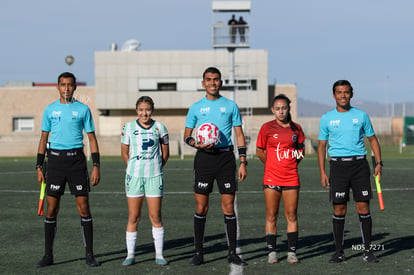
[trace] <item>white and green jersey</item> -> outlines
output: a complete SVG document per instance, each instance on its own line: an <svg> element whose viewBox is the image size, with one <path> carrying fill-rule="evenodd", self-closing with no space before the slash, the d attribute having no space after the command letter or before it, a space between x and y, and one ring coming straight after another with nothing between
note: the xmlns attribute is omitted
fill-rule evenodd
<svg viewBox="0 0 414 275"><path fill-rule="evenodd" d="M129 175L136 177L154 177L162 174L162 159L160 146L163 144L168 144L169 142L167 129L164 124L153 120L152 125L148 128L142 127L137 120L127 123L123 128L121 138L122 143L129 146L129 158L126 173Z"/></svg>

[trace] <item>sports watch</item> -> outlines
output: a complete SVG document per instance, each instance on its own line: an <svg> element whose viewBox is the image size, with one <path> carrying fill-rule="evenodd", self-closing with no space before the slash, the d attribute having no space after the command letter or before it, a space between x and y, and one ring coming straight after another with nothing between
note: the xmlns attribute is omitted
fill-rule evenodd
<svg viewBox="0 0 414 275"><path fill-rule="evenodd" d="M248 161L246 160L242 161L240 161L240 164L244 164L246 167L248 165Z"/></svg>

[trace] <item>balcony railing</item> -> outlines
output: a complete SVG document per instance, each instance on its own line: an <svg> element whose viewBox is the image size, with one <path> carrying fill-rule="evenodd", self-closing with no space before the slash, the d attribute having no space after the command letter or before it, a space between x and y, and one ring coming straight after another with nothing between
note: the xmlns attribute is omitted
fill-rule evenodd
<svg viewBox="0 0 414 275"><path fill-rule="evenodd" d="M213 24L213 48L250 48L250 30L249 25L226 25L223 23Z"/></svg>

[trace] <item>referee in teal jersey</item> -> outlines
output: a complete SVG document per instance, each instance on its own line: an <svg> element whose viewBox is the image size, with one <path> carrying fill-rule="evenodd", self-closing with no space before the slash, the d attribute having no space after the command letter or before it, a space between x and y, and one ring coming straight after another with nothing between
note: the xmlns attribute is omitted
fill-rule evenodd
<svg viewBox="0 0 414 275"><path fill-rule="evenodd" d="M333 86L333 96L336 101L336 108L323 115L320 121L318 152L318 157L322 187L330 189L330 199L333 204L332 226L336 251L329 261L331 263L337 263L345 260L345 255L343 249L343 242L345 218L351 188L356 205L356 209L359 216L360 226L364 247L363 260L367 262L379 262L371 249L372 221L370 213L369 202L372 197L370 178L370 169L366 157L367 151L364 144L364 135L368 139L378 165L375 167L374 176L381 176L382 166L380 146L368 116L365 112L351 106L350 102L353 95L353 88L348 80L337 80ZM329 143L328 153L330 158L330 174L329 179L325 171L325 162L326 148Z"/></svg>
<svg viewBox="0 0 414 275"><path fill-rule="evenodd" d="M238 183L236 179L236 165L232 141L231 142L232 129L234 129L240 160L240 165L237 173L239 182L245 179L247 175L246 147L240 112L236 103L220 95L219 91L222 84L220 71L214 67L208 67L203 74L202 84L206 91L206 96L202 99L191 106L188 112L186 119L184 135L184 139L187 144L197 149L197 151L194 161L194 187L196 203L196 212L194 216L194 235L195 253L190 262L191 265L199 265L204 262L203 251L203 240L210 193L212 192L214 179L216 179L221 196L222 206L229 249L228 252L228 262L238 265L246 265L247 263L236 254L237 224L237 218L234 209L235 194L237 189ZM197 144L192 136L193 129L207 122L214 123L218 128L220 132L220 139L217 145L205 145Z"/></svg>
<svg viewBox="0 0 414 275"><path fill-rule="evenodd" d="M45 176L42 171L46 150L48 158L47 172L47 212L44 220L45 240L45 253L43 257L35 266L42 267L53 264L53 245L57 227L57 218L61 197L64 193L67 182L72 195L76 197L77 208L80 215L81 231L86 251L86 264L93 267L100 266L93 255L93 231L92 218L89 205L88 196L90 189L90 182L94 186L100 182L100 162L99 151L92 115L89 107L73 98L76 87L76 78L71 72L65 72L59 75L57 88L61 98L46 107L44 111L41 128L41 135L38 150L36 167L38 183L44 182ZM83 131L87 132L93 163L93 169L89 180L86 160L83 150Z"/></svg>

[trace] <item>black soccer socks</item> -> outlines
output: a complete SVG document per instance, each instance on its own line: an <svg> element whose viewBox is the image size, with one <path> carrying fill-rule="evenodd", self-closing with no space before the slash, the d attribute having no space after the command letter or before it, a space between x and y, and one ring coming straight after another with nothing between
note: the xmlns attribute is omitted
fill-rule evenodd
<svg viewBox="0 0 414 275"><path fill-rule="evenodd" d="M194 216L194 243L196 252L202 253L203 251L203 240L204 236L206 219L206 215L201 215L196 213Z"/></svg>
<svg viewBox="0 0 414 275"><path fill-rule="evenodd" d="M287 232L288 246L288 252L296 252L297 245L298 239L298 232L289 232L288 234Z"/></svg>
<svg viewBox="0 0 414 275"><path fill-rule="evenodd" d="M53 254L53 245L56 233L57 223L56 218L48 219L50 218L45 218L44 222L45 228L44 226L45 234L45 255L50 256L54 255Z"/></svg>
<svg viewBox="0 0 414 275"><path fill-rule="evenodd" d="M232 215L224 215L224 218L227 238L229 249L229 251L234 251L234 253L236 249L237 233L237 219L235 215L234 214Z"/></svg>
<svg viewBox="0 0 414 275"><path fill-rule="evenodd" d="M92 217L88 216L89 217L81 217L81 232L83 239L84 244L86 251L87 254L92 254L93 256L93 228Z"/></svg>
<svg viewBox="0 0 414 275"><path fill-rule="evenodd" d="M369 250L370 249L372 234L372 219L370 213L366 213L368 214L359 214L360 226L362 238L365 248L365 250Z"/></svg>
<svg viewBox="0 0 414 275"><path fill-rule="evenodd" d="M344 228L345 220L345 216L341 216L333 215L332 219L333 231L334 241L335 243L336 251L342 251L343 249Z"/></svg>

